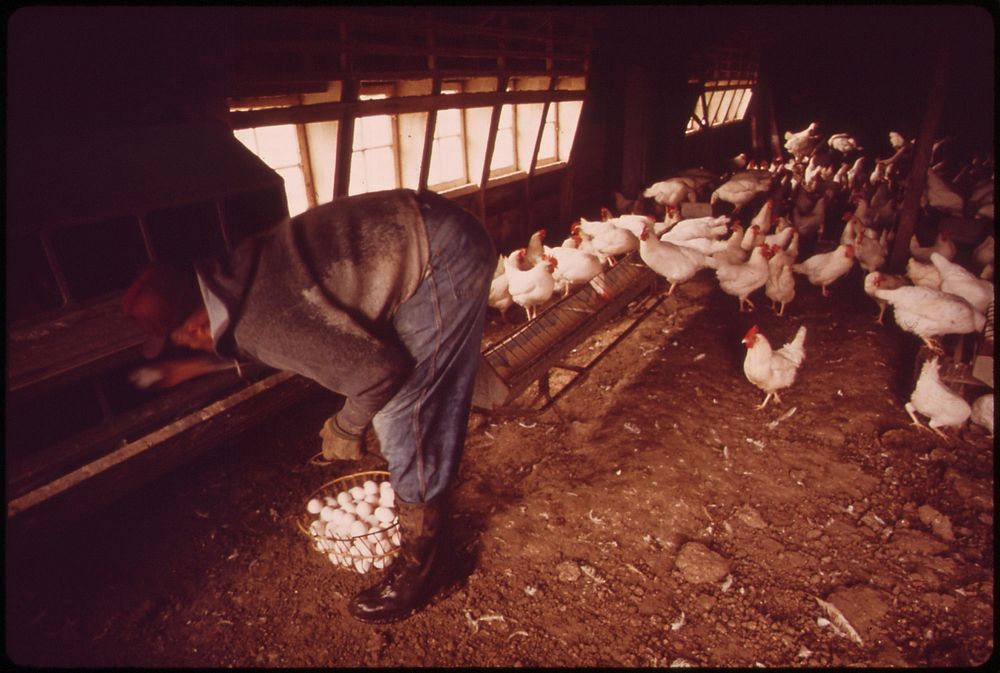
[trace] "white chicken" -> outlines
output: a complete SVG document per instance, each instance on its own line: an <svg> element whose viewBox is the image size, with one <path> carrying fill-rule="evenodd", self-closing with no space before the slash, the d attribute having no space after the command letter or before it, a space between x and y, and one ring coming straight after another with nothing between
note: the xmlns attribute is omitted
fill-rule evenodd
<svg viewBox="0 0 1000 673"><path fill-rule="evenodd" d="M750 226L757 226L760 232L765 236L769 234L775 219L774 214L774 198L768 198L750 222Z"/></svg>
<svg viewBox="0 0 1000 673"><path fill-rule="evenodd" d="M818 124L812 121L806 129L798 132L794 132L786 131L784 135L784 148L794 157L796 161L802 161L813 149L819 140L819 136L816 132Z"/></svg>
<svg viewBox="0 0 1000 673"><path fill-rule="evenodd" d="M966 203L963 198L948 182L932 169L928 169L925 189L921 199L922 203L934 209L955 217L962 217Z"/></svg>
<svg viewBox="0 0 1000 673"><path fill-rule="evenodd" d="M876 303L880 309L876 322L881 325L884 325L883 319L884 313L888 305L887 300L876 297L874 293L875 289L882 289L891 290L908 285L906 278L898 275L882 273L878 271L872 271L867 273L864 279L864 290Z"/></svg>
<svg viewBox="0 0 1000 673"><path fill-rule="evenodd" d="M934 265L928 262L921 262L911 257L907 262L906 275L914 285L924 287L940 290L942 279L940 273Z"/></svg>
<svg viewBox="0 0 1000 673"><path fill-rule="evenodd" d="M647 198L653 198L659 205L679 208L681 203L685 201L693 202L697 200L695 182L692 178L674 177L655 183L644 190L643 196Z"/></svg>
<svg viewBox="0 0 1000 673"><path fill-rule="evenodd" d="M526 249L522 248L505 259L505 271L508 281L508 289L514 302L525 309L529 320L534 319L537 315L537 307L550 299L554 291L554 282L553 273L557 263L554 259L544 257L525 271L519 266L524 263Z"/></svg>
<svg viewBox="0 0 1000 673"><path fill-rule="evenodd" d="M789 224L778 229L773 233L765 235L763 242L771 246L777 246L783 248L787 247L791 243L793 236L798 232ZM779 218L780 223L783 218Z"/></svg>
<svg viewBox="0 0 1000 673"><path fill-rule="evenodd" d="M941 290L964 298L978 311L985 314L988 306L994 297L994 286L992 282L980 278L957 263L949 261L935 251L931 256L931 262L941 275Z"/></svg>
<svg viewBox="0 0 1000 673"><path fill-rule="evenodd" d="M547 233L545 229L538 229L530 236L528 244L525 248L526 252L522 262L520 264L522 270L533 266L545 256L545 247L544 243Z"/></svg>
<svg viewBox="0 0 1000 673"><path fill-rule="evenodd" d="M548 250L547 254L556 260L556 266L553 272L554 292L567 296L573 287L589 282L603 271L604 267L597 255L575 247L558 246ZM610 298L605 288L594 285L597 291L605 300Z"/></svg>
<svg viewBox="0 0 1000 673"><path fill-rule="evenodd" d="M940 379L938 357L927 359L922 365L920 374L909 400L904 406L914 425L921 429L929 429L918 420L916 413L929 417L928 428L942 437L948 438L939 428L946 427L961 427L971 415L971 407L963 398L945 385Z"/></svg>
<svg viewBox="0 0 1000 673"><path fill-rule="evenodd" d="M956 256L957 252L957 248L954 242L946 232L939 232L936 237L933 246L921 246L915 233L911 238L909 248L911 256L921 262L929 262L932 253L936 252L943 256L949 260L953 260Z"/></svg>
<svg viewBox="0 0 1000 673"><path fill-rule="evenodd" d="M792 271L806 276L811 284L821 286L824 298L829 296L828 286L848 273L853 267L855 259L855 250L853 244L839 245L834 251L823 253L817 253L799 263L792 264Z"/></svg>
<svg viewBox="0 0 1000 673"><path fill-rule="evenodd" d="M855 243L856 247L856 255L859 265L867 272L876 271L884 265L889 253L888 240L888 230L883 230L879 236L873 228L863 228Z"/></svg>
<svg viewBox="0 0 1000 673"><path fill-rule="evenodd" d="M858 144L855 138L846 133L837 133L830 136L827 142L829 147L845 155L853 152L862 151L864 148Z"/></svg>
<svg viewBox="0 0 1000 673"><path fill-rule="evenodd" d="M874 297L888 301L893 307L893 316L896 323L900 328L917 336L934 352L943 352L940 346L934 341L935 337L951 334L962 334L982 331L986 321L985 315L977 311L965 300L957 296L927 287L913 286L906 286L891 290L874 289Z"/></svg>
<svg viewBox="0 0 1000 673"><path fill-rule="evenodd" d="M687 239L700 238L717 239L726 234L729 228L730 219L727 215L716 217L705 217L682 220L660 236L660 240L676 243Z"/></svg>
<svg viewBox="0 0 1000 673"><path fill-rule="evenodd" d="M971 404L971 410L970 421L976 425L986 430L991 437L994 433L994 397L993 393L988 393L980 396Z"/></svg>
<svg viewBox="0 0 1000 673"><path fill-rule="evenodd" d="M988 265L995 264L995 237L991 234L985 237L974 249L972 253L972 258L977 268L982 269Z"/></svg>
<svg viewBox="0 0 1000 673"><path fill-rule="evenodd" d="M616 256L623 255L638 249L639 245L638 237L627 229L618 227L613 225L595 235L589 235L581 228L582 239L589 242L589 249L598 256L602 264L614 265Z"/></svg>
<svg viewBox="0 0 1000 673"><path fill-rule="evenodd" d="M744 306L748 304L751 309L755 308L753 302L749 299L749 295L766 284L769 275L768 260L770 253L768 246L762 244L754 248L746 262L736 264L725 262L718 262L715 268L716 276L720 287L725 293L739 298L739 312L746 312Z"/></svg>
<svg viewBox="0 0 1000 673"><path fill-rule="evenodd" d="M769 276L765 286L765 294L772 302L772 308L778 316L783 316L786 305L794 299L795 293L795 282L794 275L789 264L785 263L782 256L776 255L772 252L772 258L768 261L769 271ZM776 307L780 303L780 310Z"/></svg>
<svg viewBox="0 0 1000 673"><path fill-rule="evenodd" d="M797 373L805 357L804 345L807 331L805 325L800 326L792 340L777 350L773 350L765 336L759 332L758 326L754 324L742 339L742 343L748 347L743 366L744 374L751 383L766 393L763 402L754 408L762 410L773 396L777 403L781 402L778 391L789 387L794 383Z"/></svg>
<svg viewBox="0 0 1000 673"><path fill-rule="evenodd" d="M756 246L764 242L764 236L757 225L752 225L746 229L746 230L740 244L741 249L742 249L748 253Z"/></svg>
<svg viewBox="0 0 1000 673"><path fill-rule="evenodd" d="M748 259L750 253L742 248L741 244L745 234L743 227L737 223L733 223L730 235L722 241L710 241L706 239L692 239L678 242L686 246L695 247L709 256L706 265L714 269L721 264L741 264Z"/></svg>
<svg viewBox="0 0 1000 673"><path fill-rule="evenodd" d="M504 322L507 322L506 312L512 306L514 302L509 290L509 285L505 269L505 260L506 256L499 254L497 266L495 270L488 297L488 306L496 309L500 312L501 318Z"/></svg>
<svg viewBox="0 0 1000 673"><path fill-rule="evenodd" d="M721 200L734 205L733 212L737 212L744 206L755 198L757 194L765 192L769 189L769 185L762 184L760 180L752 178L731 178L712 192L709 203L713 206Z"/></svg>
<svg viewBox="0 0 1000 673"><path fill-rule="evenodd" d="M705 268L705 255L692 248L680 246L670 242L658 240L648 227L641 233L639 245L639 254L644 263L656 273L666 279L670 285L666 296L672 295L676 286L692 278L700 269Z"/></svg>

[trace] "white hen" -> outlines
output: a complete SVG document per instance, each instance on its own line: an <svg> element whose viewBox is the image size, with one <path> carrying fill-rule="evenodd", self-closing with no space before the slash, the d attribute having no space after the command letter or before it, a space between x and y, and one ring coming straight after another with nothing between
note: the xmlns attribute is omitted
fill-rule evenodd
<svg viewBox="0 0 1000 673"><path fill-rule="evenodd" d="M718 239L728 231L730 220L728 216L723 215L719 217L704 217L681 220L665 233L660 236L660 240L676 243L687 239L700 238Z"/></svg>
<svg viewBox="0 0 1000 673"><path fill-rule="evenodd" d="M813 121L806 129L798 132L794 132L786 131L784 135L784 146L787 151L792 154L796 161L801 161L811 152L819 140L819 136L815 133L819 125Z"/></svg>
<svg viewBox="0 0 1000 673"><path fill-rule="evenodd" d="M980 278L959 264L948 260L938 253L934 252L931 256L931 262L941 275L941 290L964 298L978 311L985 314L988 306L994 297L994 286L992 282Z"/></svg>
<svg viewBox="0 0 1000 673"><path fill-rule="evenodd" d="M537 307L550 299L554 291L554 282L553 273L557 263L554 259L543 258L526 270L522 270L519 265L524 263L526 249L522 248L505 259L505 271L508 281L508 288L514 302L524 308L530 321L537 316Z"/></svg>
<svg viewBox="0 0 1000 673"><path fill-rule="evenodd" d="M948 438L939 428L944 427L960 427L971 416L971 407L964 399L945 385L940 379L938 358L934 357L924 361L915 387L905 408L914 425L922 429L928 429L916 417L917 412L928 417L930 430L943 437Z"/></svg>
<svg viewBox="0 0 1000 673"><path fill-rule="evenodd" d="M644 263L656 273L666 279L670 285L667 296L672 294L676 286L692 278L700 269L705 268L705 255L692 248L680 246L670 242L658 240L648 227L641 234L639 244L639 254Z"/></svg>
<svg viewBox="0 0 1000 673"><path fill-rule="evenodd" d="M955 259L957 252L957 248L954 242L946 232L938 233L932 246L921 246L916 234L912 235L909 245L911 257L923 262L929 262L931 253L936 252L940 254L949 260Z"/></svg>
<svg viewBox="0 0 1000 673"><path fill-rule="evenodd" d="M828 286L848 273L854 266L854 246L851 244L837 246L833 251L822 253L817 253L801 262L792 265L792 270L806 276L811 284L821 286L824 298L829 296Z"/></svg>
<svg viewBox="0 0 1000 673"><path fill-rule="evenodd" d="M795 281L793 273L789 264L785 263L782 256L773 255L768 263L769 269L769 276L765 286L765 294L772 302L772 308L778 316L783 316L786 305L794 299L795 293ZM775 306L780 304L780 310Z"/></svg>
<svg viewBox="0 0 1000 673"><path fill-rule="evenodd" d="M993 393L987 393L977 398L971 406L971 410L970 421L986 430L992 436L994 433L994 397Z"/></svg>
<svg viewBox="0 0 1000 673"><path fill-rule="evenodd" d="M914 285L939 290L941 286L942 279L940 274L936 267L932 264L919 261L911 257L907 262L906 275Z"/></svg>
<svg viewBox="0 0 1000 673"><path fill-rule="evenodd" d="M892 274L885 274L878 271L873 271L866 274L864 281L864 290L876 303L880 309L876 321L879 325L884 324L883 319L884 313L888 305L888 301L880 298L876 297L874 293L876 289L892 290L907 285L907 281L904 277Z"/></svg>
<svg viewBox="0 0 1000 673"><path fill-rule="evenodd" d="M900 328L917 336L933 351L941 353L942 349L934 341L935 337L951 334L962 334L982 331L986 322L985 316L976 310L965 300L957 296L927 287L913 286L906 286L891 290L874 289L874 297L888 301L893 307L893 315L896 323Z"/></svg>
<svg viewBox="0 0 1000 673"><path fill-rule="evenodd" d="M502 321L507 322L506 312L514 304L513 299L509 291L509 285L505 269L505 256L501 254L498 258L498 262L491 285L488 297L488 306L496 309L500 312Z"/></svg>
<svg viewBox="0 0 1000 673"><path fill-rule="evenodd" d="M769 274L768 259L770 252L765 243L754 248L746 262L737 264L722 262L715 267L716 275L720 288L726 293L739 299L739 312L746 312L744 306L748 304L751 309L755 308L753 302L749 300L749 295L766 284Z"/></svg>
<svg viewBox="0 0 1000 673"><path fill-rule="evenodd" d="M741 340L748 348L743 365L745 375L748 380L766 393L766 398L755 409L762 410L773 396L777 403L781 402L778 391L787 388L793 384L798 370L805 358L804 344L807 330L805 325L800 326L792 340L777 350L773 350L768 340L759 331L758 326L754 325Z"/></svg>

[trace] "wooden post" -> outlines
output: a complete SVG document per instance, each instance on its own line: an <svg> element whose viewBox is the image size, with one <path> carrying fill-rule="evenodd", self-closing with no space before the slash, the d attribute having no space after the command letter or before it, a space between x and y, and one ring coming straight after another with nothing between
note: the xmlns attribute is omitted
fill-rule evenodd
<svg viewBox="0 0 1000 673"><path fill-rule="evenodd" d="M931 79L927 105L916 142L911 170L906 183L906 187L897 222L896 236L887 269L891 273L903 273L909 256L909 244L915 229L920 201L926 184L927 171L929 167L933 140L941 115L947 93L947 88L953 54L950 40L945 36L940 42Z"/></svg>

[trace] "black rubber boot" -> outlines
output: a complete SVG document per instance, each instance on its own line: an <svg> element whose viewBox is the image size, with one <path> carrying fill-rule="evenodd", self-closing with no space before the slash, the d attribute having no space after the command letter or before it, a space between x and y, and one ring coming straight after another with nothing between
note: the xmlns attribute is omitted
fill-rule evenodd
<svg viewBox="0 0 1000 673"><path fill-rule="evenodd" d="M445 498L438 498L434 502L413 504L398 501L398 512L401 535L401 550L387 570L381 582L360 592L350 602L348 608L352 616L360 621L370 623L388 623L405 619L426 605L433 596L435 589L434 577L446 518Z"/></svg>

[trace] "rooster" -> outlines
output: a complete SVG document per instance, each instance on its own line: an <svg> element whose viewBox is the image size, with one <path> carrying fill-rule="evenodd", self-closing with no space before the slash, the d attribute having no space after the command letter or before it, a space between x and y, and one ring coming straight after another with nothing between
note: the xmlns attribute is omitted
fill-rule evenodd
<svg viewBox="0 0 1000 673"><path fill-rule="evenodd" d="M939 428L944 427L961 427L971 415L971 407L964 399L945 385L940 379L938 358L934 357L924 361L915 387L905 408L914 425L921 429L928 429L916 417L917 412L929 418L929 429L943 438L948 438Z"/></svg>
<svg viewBox="0 0 1000 673"><path fill-rule="evenodd" d="M888 301L875 296L875 289L891 290L908 285L906 278L898 275L882 273L878 271L874 271L867 273L864 279L864 290L878 305L880 309L876 322L881 325L884 325L883 319L884 313L888 305Z"/></svg>
<svg viewBox="0 0 1000 673"><path fill-rule="evenodd" d="M726 293L739 299L739 312L745 312L744 305L749 305L750 309L756 308L749 298L751 293L764 286L769 276L768 261L771 252L766 244L762 244L754 248L746 262L737 264L721 262L715 267L717 280L721 289Z"/></svg>
<svg viewBox="0 0 1000 673"><path fill-rule="evenodd" d="M791 341L775 351L763 334L759 333L758 326L754 324L742 339L742 343L748 347L743 366L744 374L751 383L766 393L763 402L754 408L762 410L773 396L779 405L781 401L778 391L789 387L793 384L798 370L805 358L805 349L806 327L802 324Z"/></svg>
<svg viewBox="0 0 1000 673"><path fill-rule="evenodd" d="M527 250L523 248L505 258L505 274L508 280L508 288L514 302L525 309L529 320L535 319L537 312L537 307L550 299L554 291L554 284L553 273L557 263L554 259L544 257L526 270L522 270Z"/></svg>
<svg viewBox="0 0 1000 673"><path fill-rule="evenodd" d="M828 286L846 274L854 267L854 248L853 244L841 245L829 252L815 254L802 262L792 265L792 270L796 272L807 276L810 283L821 286L824 298L829 296Z"/></svg>
<svg viewBox="0 0 1000 673"><path fill-rule="evenodd" d="M639 244L639 254L644 263L657 274L665 278L670 284L667 296L672 294L676 286L692 278L700 269L705 268L705 255L692 248L685 247L657 239L647 226L641 234Z"/></svg>
<svg viewBox="0 0 1000 673"><path fill-rule="evenodd" d="M988 306L994 297L994 286L992 282L980 278L957 263L948 260L937 252L933 252L930 257L931 262L938 271L942 280L940 287L942 291L956 295L965 299L978 311L985 314Z"/></svg>
<svg viewBox="0 0 1000 673"><path fill-rule="evenodd" d="M986 322L985 315L977 311L965 300L957 296L927 287L913 286L904 286L892 290L874 289L875 298L887 300L893 307L894 320L900 328L917 336L934 352L943 353L941 347L934 341L935 337L950 334L964 334L974 332L982 332Z"/></svg>

